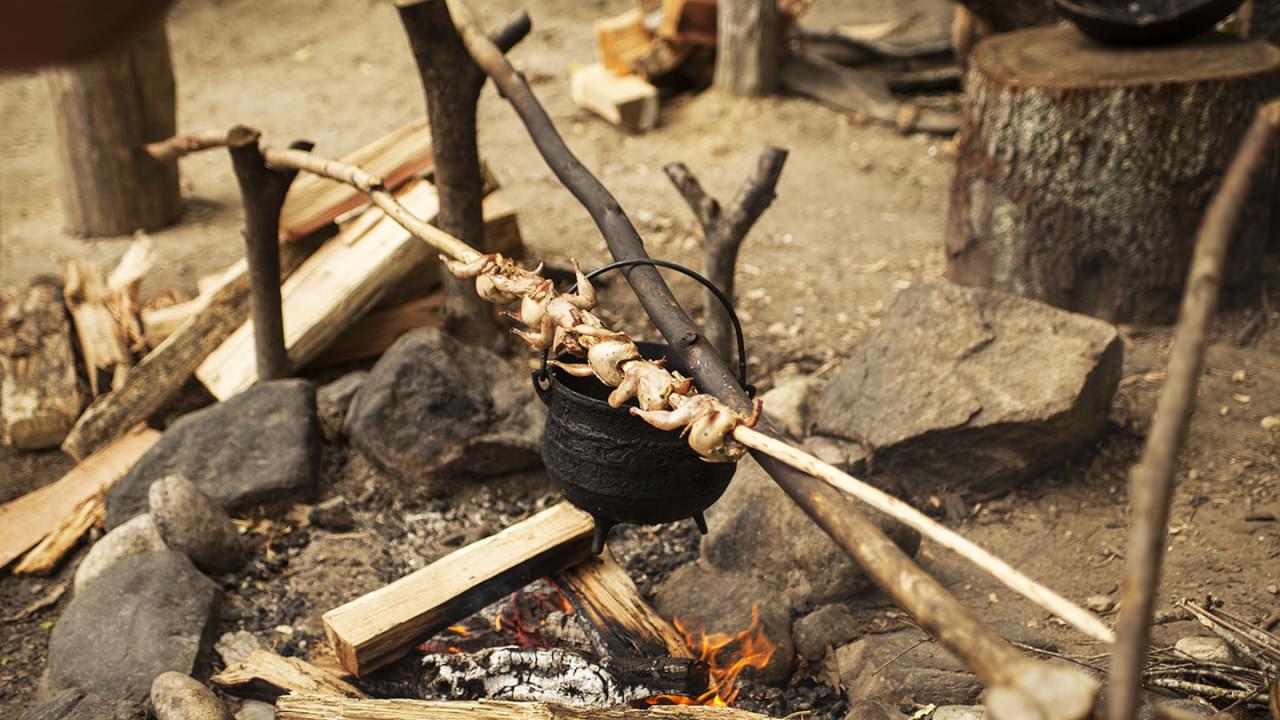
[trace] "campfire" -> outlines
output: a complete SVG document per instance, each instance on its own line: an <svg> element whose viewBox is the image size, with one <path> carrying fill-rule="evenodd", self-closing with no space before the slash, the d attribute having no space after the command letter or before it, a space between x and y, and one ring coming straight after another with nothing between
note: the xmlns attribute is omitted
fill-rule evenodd
<svg viewBox="0 0 1280 720"><path fill-rule="evenodd" d="M684 636L687 646L698 653L698 660L708 665L709 679L707 691L696 697L666 694L655 696L647 704L694 704L726 707L733 704L740 690L737 684L738 676L748 668L761 669L767 665L777 648L769 641L760 629L759 608L755 605L752 612L752 622L747 628L733 635L725 633L714 633L706 634L699 630L688 630L678 618L673 619L673 625Z"/></svg>

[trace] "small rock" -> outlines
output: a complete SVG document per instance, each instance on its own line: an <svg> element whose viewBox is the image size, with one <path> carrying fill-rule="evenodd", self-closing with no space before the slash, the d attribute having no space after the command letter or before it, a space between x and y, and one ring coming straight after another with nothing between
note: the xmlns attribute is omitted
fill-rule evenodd
<svg viewBox="0 0 1280 720"><path fill-rule="evenodd" d="M1089 610L1095 613L1105 613L1114 608L1114 601L1109 597L1105 595L1091 595L1084 602L1084 607Z"/></svg>
<svg viewBox="0 0 1280 720"><path fill-rule="evenodd" d="M97 695L107 702L130 702L140 706L146 702L154 677L168 670L190 674L207 655L218 614L220 590L181 553L168 551L143 553L120 560L73 598L51 632L48 653L48 683L53 691L75 687Z"/></svg>
<svg viewBox="0 0 1280 720"><path fill-rule="evenodd" d="M151 686L150 695L153 711L158 720L234 720L232 713L205 685L184 674L176 672L165 672L156 677Z"/></svg>
<svg viewBox="0 0 1280 720"><path fill-rule="evenodd" d="M106 527L113 528L146 509L148 489L153 482L175 474L184 476L225 510L234 511L272 502L295 501L313 492L319 470L319 457L322 435L316 415L315 397L311 385L304 380L288 379L260 383L230 399L181 417L168 428L162 437L107 494Z"/></svg>
<svg viewBox="0 0 1280 720"><path fill-rule="evenodd" d="M237 530L227 513L192 483L177 474L152 483L149 492L150 510L160 534L169 548L186 554L199 569L214 574L232 572L243 564L247 552Z"/></svg>
<svg viewBox="0 0 1280 720"><path fill-rule="evenodd" d="M874 469L897 479L919 500L948 489L985 493L1001 491L1067 460L1092 443L1105 426L1122 367L1123 347L1114 325L1012 295L940 282L915 285L899 294L875 333L861 342L828 382L816 403L812 430L874 453Z"/></svg>
<svg viewBox="0 0 1280 720"><path fill-rule="evenodd" d="M127 557L147 552L156 552L168 549L158 531L155 523L150 514L145 513L136 516L102 536L87 552L77 568L73 582L74 594L80 594L86 586L114 563Z"/></svg>
<svg viewBox="0 0 1280 720"><path fill-rule="evenodd" d="M675 570L659 589L655 598L655 610L668 619L678 618L682 627L705 634L725 633L731 636L750 627L753 621L753 614L758 613L760 631L776 649L764 668L750 670L759 681L771 685L782 685L790 677L795 654L792 638L791 608L780 592L750 574L722 572L696 561Z"/></svg>
<svg viewBox="0 0 1280 720"><path fill-rule="evenodd" d="M314 525L331 530L340 531L350 530L356 523L343 495L339 495L330 498L313 507L308 514L309 521Z"/></svg>
<svg viewBox="0 0 1280 720"><path fill-rule="evenodd" d="M811 661L821 660L829 648L840 647L856 637L859 631L859 622L847 605L841 604L826 605L796 621L793 630L793 638L797 653L801 657Z"/></svg>
<svg viewBox="0 0 1280 720"><path fill-rule="evenodd" d="M105 701L91 693L87 693L80 689L68 688L58 692L46 702L28 708L19 716L19 720L137 720L142 717L143 709L137 705L129 702L113 702Z"/></svg>
<svg viewBox="0 0 1280 720"><path fill-rule="evenodd" d="M915 630L905 630L882 634L868 635L838 649L836 659L841 683L845 687L850 703L867 700L896 701L904 696L920 702L961 705L975 705L984 687L976 676L966 670L960 663L922 632Z"/></svg>
<svg viewBox="0 0 1280 720"><path fill-rule="evenodd" d="M368 375L367 370L358 370L346 374L336 380L319 387L316 391L317 414L326 436L332 438L340 434L343 423L353 398Z"/></svg>
<svg viewBox="0 0 1280 720"><path fill-rule="evenodd" d="M1143 698L1146 702L1140 707L1138 720L1229 720L1232 716L1226 713L1218 714L1214 707L1203 701L1198 702L1190 699L1165 699L1149 694Z"/></svg>
<svg viewBox="0 0 1280 720"><path fill-rule="evenodd" d="M821 380L808 376L799 376L786 379L761 396L765 414L780 424L789 433L797 438L802 438L807 434L810 400L814 390L821 385Z"/></svg>
<svg viewBox="0 0 1280 720"><path fill-rule="evenodd" d="M261 649L262 645L252 633L244 630L226 632L214 643L214 648L226 667L239 663L250 655L254 650Z"/></svg>
<svg viewBox="0 0 1280 720"><path fill-rule="evenodd" d="M263 702L252 700L245 700L236 714L236 720L275 720L275 709L274 705Z"/></svg>
<svg viewBox="0 0 1280 720"><path fill-rule="evenodd" d="M546 411L533 392L527 371L519 371L490 350L466 346L436 328L420 328L402 335L379 359L351 402L343 429L354 447L378 467L405 480L417 481L438 473L500 475L541 464L541 440Z"/></svg>
<svg viewBox="0 0 1280 720"><path fill-rule="evenodd" d="M868 700L850 704L845 720L907 720L907 716L902 713L892 703Z"/></svg>
<svg viewBox="0 0 1280 720"><path fill-rule="evenodd" d="M1174 645L1176 650L1199 662L1210 662L1232 664L1236 661L1229 645L1223 639L1216 636L1190 636L1179 639Z"/></svg>
<svg viewBox="0 0 1280 720"><path fill-rule="evenodd" d="M980 705L946 705L936 708L930 716L930 720L983 720L987 717L986 708Z"/></svg>
<svg viewBox="0 0 1280 720"><path fill-rule="evenodd" d="M747 458L739 461L735 478L722 498L706 512L710 533L703 538L701 549L703 560L718 569L751 574L782 590L794 607L810 607L843 599L870 587L870 583L854 561L795 505L754 460ZM868 517L883 529L910 557L920 546L918 533L878 513Z"/></svg>

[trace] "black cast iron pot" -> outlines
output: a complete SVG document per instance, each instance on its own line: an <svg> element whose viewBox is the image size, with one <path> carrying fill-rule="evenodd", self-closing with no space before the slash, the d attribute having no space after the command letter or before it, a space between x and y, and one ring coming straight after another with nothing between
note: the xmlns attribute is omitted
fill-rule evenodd
<svg viewBox="0 0 1280 720"><path fill-rule="evenodd" d="M577 378L549 365L544 351L542 369L533 371L533 386L549 408L541 447L546 470L568 501L592 515L596 526L593 551L601 552L613 526L620 523L657 524L692 517L704 535L707 530L703 512L723 494L736 471L735 463L705 463L677 432L659 430L629 413L634 400L619 408L611 408L606 400L611 389L594 377ZM639 342L637 347L646 359L668 358L668 367L690 377L688 369L676 362L667 345ZM713 289L712 284L684 267L661 261L621 261L595 270L586 277L590 278L612 268L638 264L653 264L680 270ZM739 366L745 386L745 365L742 361L743 342L740 325L729 309L738 336ZM583 362L578 358L564 357L566 362ZM727 309L731 307L721 294Z"/></svg>
<svg viewBox="0 0 1280 720"><path fill-rule="evenodd" d="M1208 31L1240 7L1244 0L1054 0L1060 11L1086 35L1104 44L1133 46L1170 44L1189 39Z"/></svg>

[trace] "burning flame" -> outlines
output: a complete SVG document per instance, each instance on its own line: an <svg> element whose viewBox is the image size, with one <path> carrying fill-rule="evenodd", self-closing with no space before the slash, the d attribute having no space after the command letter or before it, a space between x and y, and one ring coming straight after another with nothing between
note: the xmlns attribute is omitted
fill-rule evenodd
<svg viewBox="0 0 1280 720"><path fill-rule="evenodd" d="M686 645L697 654L699 659L709 665L709 685L707 690L696 698L680 695L662 694L649 699L648 704L705 705L727 707L735 701L741 689L737 687L737 679L740 673L747 668L762 669L767 665L776 649L775 645L769 642L759 625L758 605L752 608L752 622L747 628L734 635L723 633L704 634L700 631L688 631L677 617L673 622L676 628L684 637Z"/></svg>
<svg viewBox="0 0 1280 720"><path fill-rule="evenodd" d="M470 636L470 631L465 626L459 625L452 625L447 628L447 630L465 638Z"/></svg>

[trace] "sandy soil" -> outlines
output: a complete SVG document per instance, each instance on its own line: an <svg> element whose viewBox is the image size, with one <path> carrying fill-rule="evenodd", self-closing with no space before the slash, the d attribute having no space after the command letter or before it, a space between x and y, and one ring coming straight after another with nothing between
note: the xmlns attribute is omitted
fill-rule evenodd
<svg viewBox="0 0 1280 720"><path fill-rule="evenodd" d="M576 153L617 195L642 231L653 256L699 265L695 222L661 171L665 162L684 161L719 198L730 198L764 146L774 144L791 150L775 201L741 252L738 284L753 370L762 387L776 374L825 368L872 326L897 289L942 274L941 238L951 171L947 142L860 124L802 99L731 100L707 93L664 103L660 129L629 138L571 105L565 70L592 59L591 21L630 6L628 0L584 2L494 0L480 4L491 22L522 6L533 15L535 30L513 54ZM169 26L180 97L179 126L194 130L253 123L278 142L307 137L325 154L341 155L423 113L417 76L393 7L387 1L270 3L223 0L207 3L179 2ZM1273 589L1280 578L1280 524L1244 520L1251 510L1269 508L1280 515L1275 443L1258 425L1262 416L1280 414L1280 333L1264 332L1245 349L1230 342L1255 309L1227 317L1200 399L1173 517L1165 600L1214 594L1246 618L1263 619L1280 605ZM1115 592L1123 563L1127 468L1135 461L1160 383L1142 376L1163 367L1169 332L1127 329L1126 381L1107 434L1088 455L1004 498L960 505L951 518L974 539L1075 599ZM56 271L55 257L76 253L111 262L125 250L128 238L81 240L61 233L50 109L39 77L14 75L0 80L0 286L22 285L33 274ZM600 264L608 255L586 214L551 176L509 109L487 88L480 106L481 150L521 215L521 227L532 257ZM147 280L146 294L166 285L193 291L197 278L240 257L238 197L226 157L210 152L182 161L187 208L181 224L153 235L163 262ZM1074 637L945 553L925 546L921 562L986 618L1043 628L1071 648ZM66 599L20 623L0 624L0 704L27 704L41 671L48 628ZM47 482L70 465L57 453L19 457L0 452L0 501ZM947 7L939 0L894 4L906 35L945 33ZM817 3L808 24L884 20L888 3ZM21 607L71 575L68 568L50 580L0 578L0 597L6 612ZM639 337L649 334L626 290L615 284L604 300ZM1160 643L1194 631L1190 623L1160 627ZM675 282L692 307L701 304L690 283ZM268 628L282 620L274 615L250 622ZM1248 371L1242 383L1230 378L1240 368ZM403 509L397 502L372 517Z"/></svg>

